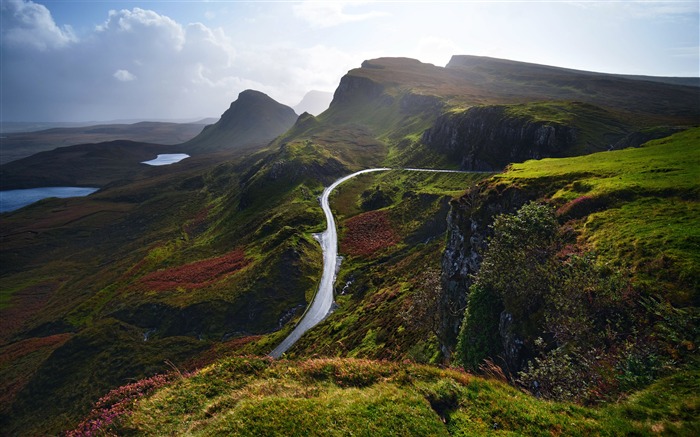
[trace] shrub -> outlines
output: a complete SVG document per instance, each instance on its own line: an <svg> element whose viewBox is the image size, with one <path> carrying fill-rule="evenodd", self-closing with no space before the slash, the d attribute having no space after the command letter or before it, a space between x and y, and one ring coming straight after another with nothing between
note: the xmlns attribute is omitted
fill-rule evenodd
<svg viewBox="0 0 700 437"><path fill-rule="evenodd" d="M466 369L477 371L484 360L488 358L497 356L502 350L501 341L498 329L500 313L504 310L501 302L488 287L473 285L470 289L469 297L455 352L455 362Z"/></svg>

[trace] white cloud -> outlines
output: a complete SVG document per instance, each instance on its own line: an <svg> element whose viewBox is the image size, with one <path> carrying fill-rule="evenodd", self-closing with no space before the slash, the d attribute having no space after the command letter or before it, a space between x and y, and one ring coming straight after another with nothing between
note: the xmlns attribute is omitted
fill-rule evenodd
<svg viewBox="0 0 700 437"><path fill-rule="evenodd" d="M306 21L314 27L323 28L331 27L346 23L362 21L379 17L386 16L386 13L373 10L362 13L357 12L353 13L346 10L351 7L358 7L367 3L365 2L329 2L305 1L301 3L293 6L294 15Z"/></svg>
<svg viewBox="0 0 700 437"><path fill-rule="evenodd" d="M181 24L168 17L149 10L135 8L131 10L110 11L105 22L79 40L73 39L69 43L45 45L43 51L14 50L3 55L2 109L5 115L17 119L38 119L49 120L66 117L77 119L156 118L178 118L220 115L245 86L260 84L255 79L243 76L245 72L235 61L236 53L233 43L223 30L210 28L200 23ZM7 20L3 3L3 30L23 29L22 16L10 15ZM104 77L132 84L128 88L104 86ZM53 23L50 13L42 5L35 8L45 14L43 22ZM6 45L3 34L3 52Z"/></svg>
<svg viewBox="0 0 700 437"><path fill-rule="evenodd" d="M113 75L118 81L126 82L135 80L137 78L132 73L127 70L122 69L118 69Z"/></svg>
<svg viewBox="0 0 700 437"><path fill-rule="evenodd" d="M66 46L77 41L72 29L70 26L59 27L53 19L49 10L44 6L31 1L15 0L5 0L0 4L1 20L0 24L3 46L7 44L19 48L28 46L41 51L53 48L57 48Z"/></svg>

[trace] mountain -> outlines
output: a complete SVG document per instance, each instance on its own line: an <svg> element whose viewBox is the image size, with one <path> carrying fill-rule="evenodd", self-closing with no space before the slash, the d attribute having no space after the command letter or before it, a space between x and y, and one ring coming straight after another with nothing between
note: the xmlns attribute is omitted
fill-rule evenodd
<svg viewBox="0 0 700 437"><path fill-rule="evenodd" d="M266 144L291 127L297 119L297 114L290 107L280 104L265 94L254 90L247 90L240 93L237 100L233 102L216 123L205 127L199 135L183 144L183 150L195 153L218 151L228 151L240 149L245 149Z"/></svg>
<svg viewBox="0 0 700 437"><path fill-rule="evenodd" d="M53 150L41 152L0 166L0 174L3 190L35 188L51 186L75 186L102 187L114 181L145 177L152 168L140 163L155 158L160 153L173 153L178 150L170 146L121 140L100 143L84 144L57 148Z"/></svg>
<svg viewBox="0 0 700 437"><path fill-rule="evenodd" d="M201 122L187 123L140 122L131 124L102 124L83 127L69 127L55 128L31 132L7 133L0 138L0 144L2 151L0 158L0 165L32 155L37 153L71 145L126 140L143 143L170 145L179 144L193 138L201 132L203 127Z"/></svg>
<svg viewBox="0 0 700 437"><path fill-rule="evenodd" d="M301 101L293 107L296 113L302 114L306 112L315 116L326 110L329 106L333 96L333 93L315 90L312 90L305 94Z"/></svg>
<svg viewBox="0 0 700 437"><path fill-rule="evenodd" d="M370 59L343 76L326 112L297 116L262 93L245 91L218 122L181 147L193 157L167 167L113 170L141 146L127 143L78 146L45 154L34 177L51 175L52 158L76 177L102 177L101 191L84 198L47 200L0 216L0 319L0 425L8 435L59 434L98 414L115 412L105 403L130 410L107 430L132 434L233 432L240 416L258 424L262 433L282 432L290 415L318 417L356 430L360 423L392 424L400 416L402 429L460 435L504 429L525 434L541 425L553 433L693 428L698 413L692 402L698 378L693 356L697 342L697 147L700 112L699 88L682 81L606 75L486 58L459 56L445 68L405 58ZM264 357L291 331L316 291L322 268L322 253L314 236L323 231L325 220L317 202L326 185L356 169L395 166L392 171L363 174L340 185L329 200L338 225L339 255L334 312L297 342L277 364ZM519 387L519 391L460 371L436 368L455 364ZM486 170L478 173L425 173L399 169L417 167ZM517 244L489 244L503 234L507 236L522 229L544 233L513 237ZM528 283L529 287L509 293L500 279L518 274L511 284ZM535 217L543 226L505 226ZM627 404L615 401L641 389ZM562 402L543 402L521 391Z"/></svg>

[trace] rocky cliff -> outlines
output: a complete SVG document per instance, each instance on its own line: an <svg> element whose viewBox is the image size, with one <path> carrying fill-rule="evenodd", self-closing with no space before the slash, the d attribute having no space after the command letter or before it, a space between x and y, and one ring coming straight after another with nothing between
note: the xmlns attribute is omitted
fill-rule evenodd
<svg viewBox="0 0 700 437"><path fill-rule="evenodd" d="M577 136L575 128L555 122L536 120L526 117L513 116L508 114L505 106L485 106L471 108L462 112L444 114L437 119L433 127L424 132L422 139L425 144L460 164L460 168L467 170L500 170L510 163L546 157L566 156L566 150L575 145Z"/></svg>
<svg viewBox="0 0 700 437"><path fill-rule="evenodd" d="M482 254L491 233L490 226L496 216L503 213L513 213L528 201L533 199L536 195L511 187L502 190L480 184L468 191L465 195L451 203L451 209L447 218L447 243L442 257L441 274L442 291L440 307L440 324L442 347L443 352L448 359L456 342L467 301L468 292L473 280L473 276L478 272L482 259ZM514 335L503 336L505 351L513 351L513 356L504 357L510 361L520 361L517 345L519 339ZM503 314L502 319L508 319L508 314ZM504 323L504 333L508 330Z"/></svg>

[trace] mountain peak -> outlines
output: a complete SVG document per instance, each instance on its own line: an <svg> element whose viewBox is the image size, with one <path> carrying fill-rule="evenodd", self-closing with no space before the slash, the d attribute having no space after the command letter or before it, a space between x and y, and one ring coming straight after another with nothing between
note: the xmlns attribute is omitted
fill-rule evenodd
<svg viewBox="0 0 700 437"><path fill-rule="evenodd" d="M244 148L248 146L265 144L286 131L295 123L297 116L293 109L276 101L264 93L249 89L239 93L238 97L222 115L220 119L216 124L208 126L195 138L186 144L197 151L209 151Z"/></svg>
<svg viewBox="0 0 700 437"><path fill-rule="evenodd" d="M237 102L243 101L254 100L267 101L277 103L276 101L263 92L251 89L247 89L240 92L236 101L232 102L232 105Z"/></svg>
<svg viewBox="0 0 700 437"><path fill-rule="evenodd" d="M295 106L293 108L296 112L302 115L305 112L315 115L320 114L328 108L333 97L334 93L316 90L311 90L305 94L301 101Z"/></svg>

